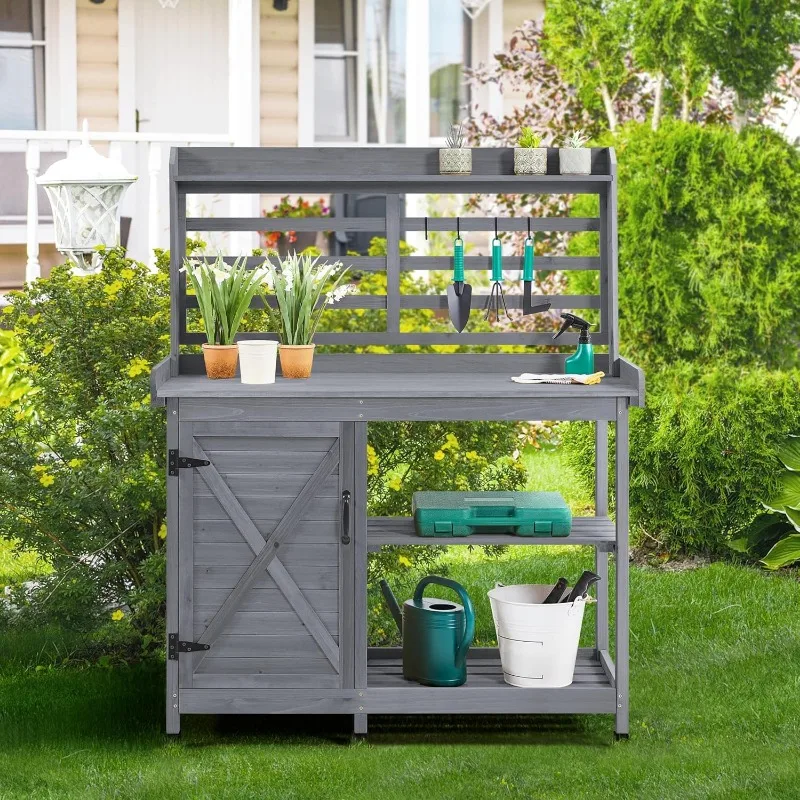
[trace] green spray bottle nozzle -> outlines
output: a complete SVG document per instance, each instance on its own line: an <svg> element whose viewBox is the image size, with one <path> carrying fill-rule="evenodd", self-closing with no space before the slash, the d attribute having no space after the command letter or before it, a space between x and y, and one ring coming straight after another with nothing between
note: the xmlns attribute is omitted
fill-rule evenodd
<svg viewBox="0 0 800 800"><path fill-rule="evenodd" d="M590 343L589 330L591 323L569 312L565 312L560 315L564 321L559 331L553 337L554 340L560 337L564 332L573 327L580 331L579 339L579 343Z"/></svg>

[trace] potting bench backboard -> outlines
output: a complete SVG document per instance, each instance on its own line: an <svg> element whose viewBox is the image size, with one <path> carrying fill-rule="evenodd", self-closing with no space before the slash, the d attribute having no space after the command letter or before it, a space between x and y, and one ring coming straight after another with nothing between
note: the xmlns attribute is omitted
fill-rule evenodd
<svg viewBox="0 0 800 800"><path fill-rule="evenodd" d="M184 713L346 713L354 715L354 730L363 733L370 713L614 713L618 735L628 733L628 408L644 402L641 370L619 356L617 324L616 172L613 149L593 149L591 175L559 176L557 151L549 150L546 176L514 176L511 149L474 149L471 176L439 176L436 148L176 148L171 155L171 353L152 374L154 402L168 407L168 609L167 730L177 733ZM599 586L595 645L580 652L574 683L563 689L519 689L504 684L496 648L473 648L466 686L451 688L422 687L403 680L397 648L367 648L366 552L391 544L440 544L416 538L410 517L367 517L367 424L387 420L550 420L592 419L596 432L595 515L576 518L569 540L482 534L446 544L587 544L595 547ZM258 386L206 379L196 347L203 339L186 321L196 305L181 271L187 236L197 232L290 231L363 231L386 237L386 255L345 257L354 272L385 272L385 293L349 295L340 306L353 312L347 332L321 332L315 341L351 351L317 356L311 379ZM400 254L401 231L485 232L488 240L496 228L507 231L597 231L597 255L538 257L536 270L595 270L598 294L549 296L553 309L599 310L597 367L608 376L597 386L518 385L509 378L524 371L563 372L564 353L532 351L552 342L552 333L507 328L475 333L417 331L403 313L415 309L447 310L445 295L401 293L401 272L452 269L450 257ZM370 218L186 217L187 196L332 193L367 192L386 195L386 215ZM597 194L600 213L595 217L500 217L425 218L402 216L402 194ZM608 553L616 554L616 666L609 654ZM608 516L608 422L615 423L616 519ZM491 268L487 256L466 256L467 279ZM509 279L519 278L521 257L506 255L503 265ZM489 345L526 346L522 353L478 352ZM449 345L449 353L412 352L425 345ZM486 297L476 290L472 308L482 308ZM267 331L241 333L240 337L276 337ZM521 294L511 294L508 306L521 308ZM351 352L373 345L385 354ZM358 329L369 311L372 330ZM568 346L578 340L572 333L558 340ZM373 311L382 315L376 331Z"/></svg>

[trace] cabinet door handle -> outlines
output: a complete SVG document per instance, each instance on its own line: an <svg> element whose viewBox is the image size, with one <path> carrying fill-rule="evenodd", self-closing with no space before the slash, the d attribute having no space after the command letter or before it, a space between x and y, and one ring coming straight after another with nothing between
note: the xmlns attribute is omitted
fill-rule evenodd
<svg viewBox="0 0 800 800"><path fill-rule="evenodd" d="M346 545L350 543L350 506L351 494L349 490L344 490L342 493L342 529L341 542Z"/></svg>

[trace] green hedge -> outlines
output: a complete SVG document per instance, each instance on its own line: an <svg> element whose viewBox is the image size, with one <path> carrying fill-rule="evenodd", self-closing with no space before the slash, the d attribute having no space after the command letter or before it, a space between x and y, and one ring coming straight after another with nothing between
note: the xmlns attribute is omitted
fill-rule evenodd
<svg viewBox="0 0 800 800"><path fill-rule="evenodd" d="M775 454L787 434L800 431L800 371L772 371L762 368L744 370L729 365L706 370L696 365L682 364L660 373L649 389L646 408L632 412L630 443L631 485L630 503L633 540L636 544L647 536L657 541L664 550L675 553L724 553L729 537L743 529L762 508L761 499L774 494L782 467ZM592 427L585 423L570 423L561 430L569 462L587 480L593 480L594 448Z"/></svg>

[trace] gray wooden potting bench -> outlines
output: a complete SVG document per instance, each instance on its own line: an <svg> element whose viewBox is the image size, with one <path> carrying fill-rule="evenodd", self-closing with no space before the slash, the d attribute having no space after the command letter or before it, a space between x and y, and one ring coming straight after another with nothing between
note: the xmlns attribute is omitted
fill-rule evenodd
<svg viewBox="0 0 800 800"><path fill-rule="evenodd" d="M548 153L548 175L514 176L512 149L474 149L471 176L439 176L436 148L364 149L176 148L171 154L171 351L152 373L153 403L166 406L168 425L167 731L179 733L181 715L226 713L285 714L324 713L353 714L355 733L365 733L368 714L463 713L614 713L618 736L629 731L628 512L628 407L644 403L643 375L639 369L618 355L617 319L616 168L612 149L594 149L592 175L559 176L556 150ZM278 379L274 385L251 386L205 378L201 355L182 351L203 341L202 334L187 331L187 311L198 306L180 271L187 233L215 231L322 231L332 226L329 219L186 218L187 195L365 192L386 192L386 217L337 219L336 230L370 232L387 238L387 256L347 258L356 271L386 273L386 294L348 296L339 307L381 315L383 330L317 334L318 344L355 347L445 344L470 349L467 353L318 354L310 381ZM594 647L580 650L573 685L556 689L519 689L504 684L496 648L472 648L466 685L455 688L423 687L402 679L399 649L367 647L367 551L389 544L442 544L593 545L600 577ZM554 309L599 309L600 324L593 343L608 350L595 361L608 376L596 386L518 385L509 378L522 372L563 372L564 353L514 354L474 352L476 345L551 345L551 334L542 332L439 333L408 331L408 309L447 309L445 296L401 294L402 271L451 269L449 257L400 256L400 231L423 231L425 219L400 216L401 193L598 194L598 218L550 217L530 220L532 231L599 231L598 256L537 258L536 269L595 270L599 275L599 295L550 297ZM367 517L368 423L386 420L591 420L596 426L595 516L576 518L569 539L483 535L447 540L417 539L410 518ZM615 423L615 520L608 516L608 422ZM615 660L610 656L608 554L615 554ZM460 231L494 231L493 218L462 217ZM427 230L455 232L455 218L430 218ZM500 231L526 231L525 218L500 218ZM466 270L489 270L490 258L467 256ZM504 257L505 270L521 270L521 257ZM475 290L472 307L480 310L485 299ZM521 308L522 295L511 295L508 306ZM564 335L559 342L573 345L578 337ZM241 335L275 338L271 333Z"/></svg>

